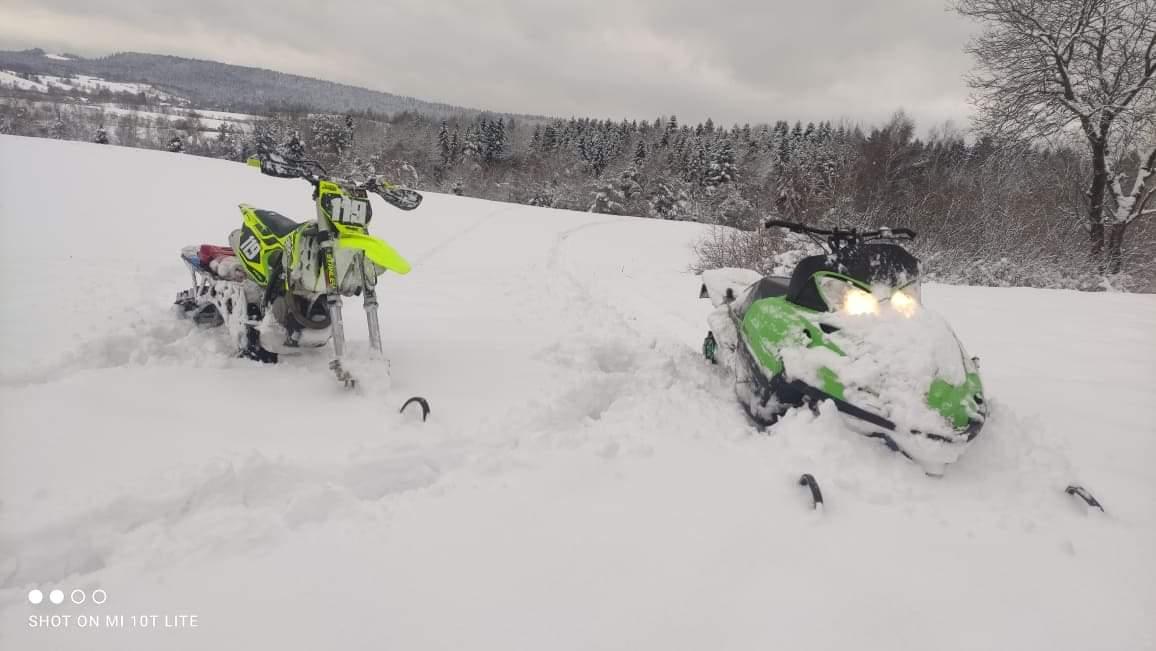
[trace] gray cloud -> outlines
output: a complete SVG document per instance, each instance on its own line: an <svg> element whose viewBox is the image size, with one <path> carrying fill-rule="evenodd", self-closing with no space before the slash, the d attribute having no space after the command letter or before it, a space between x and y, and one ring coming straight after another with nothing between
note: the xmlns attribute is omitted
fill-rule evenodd
<svg viewBox="0 0 1156 651"><path fill-rule="evenodd" d="M719 123L828 119L878 122L901 106L925 127L950 119L963 124L969 112L962 75L970 64L962 48L973 26L948 11L940 0L854 0L770 1L632 0L584 5L556 0L394 0L386 3L347 0L313 3L260 0L152 0L7 0L0 8L0 46L68 50L87 55L132 50L193 56L314 76L437 101L512 112L642 118L673 112L688 121L713 117Z"/></svg>

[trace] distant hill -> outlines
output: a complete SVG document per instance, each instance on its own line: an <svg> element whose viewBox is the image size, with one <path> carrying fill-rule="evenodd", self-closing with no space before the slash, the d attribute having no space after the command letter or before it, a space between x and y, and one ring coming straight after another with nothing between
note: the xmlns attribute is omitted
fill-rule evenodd
<svg viewBox="0 0 1156 651"><path fill-rule="evenodd" d="M0 51L0 68L32 73L67 76L79 74L98 76L112 81L145 82L190 100L196 106L209 109L244 112L295 110L336 113L368 111L387 114L409 111L436 117L476 113L480 111L311 78L264 69L170 56L129 52L89 59L70 54L62 55L49 54L39 49L19 51Z"/></svg>

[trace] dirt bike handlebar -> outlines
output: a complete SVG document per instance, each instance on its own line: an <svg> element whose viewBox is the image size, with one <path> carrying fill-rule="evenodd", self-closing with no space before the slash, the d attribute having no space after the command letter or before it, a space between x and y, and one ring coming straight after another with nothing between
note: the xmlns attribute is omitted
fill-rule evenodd
<svg viewBox="0 0 1156 651"><path fill-rule="evenodd" d="M272 155L259 155L248 160L249 165L260 169L263 174L281 178L303 178L315 186L321 181L325 180L332 181L339 184L377 193L398 188L381 177L375 177L363 182L353 182L343 179L331 177L325 167L318 161L310 159L303 159L291 160L274 154Z"/></svg>

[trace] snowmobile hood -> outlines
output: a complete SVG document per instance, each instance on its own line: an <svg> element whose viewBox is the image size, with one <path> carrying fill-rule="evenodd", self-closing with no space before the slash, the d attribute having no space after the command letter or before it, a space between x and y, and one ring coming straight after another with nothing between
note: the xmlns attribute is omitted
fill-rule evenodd
<svg viewBox="0 0 1156 651"><path fill-rule="evenodd" d="M854 316L840 313L817 313L815 319L822 334L821 344L783 349L782 356L787 374L819 387L832 396L893 423L895 431L916 432L942 441L970 440L978 430L974 423L983 421L984 413L982 387L977 370L948 324L936 314L921 307L908 317L891 310L883 310L876 314Z"/></svg>

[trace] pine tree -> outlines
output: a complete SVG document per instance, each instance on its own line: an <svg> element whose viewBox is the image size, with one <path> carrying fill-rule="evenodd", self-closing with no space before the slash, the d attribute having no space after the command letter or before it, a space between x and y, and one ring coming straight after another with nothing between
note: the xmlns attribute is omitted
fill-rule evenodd
<svg viewBox="0 0 1156 651"><path fill-rule="evenodd" d="M469 125L463 135L461 146L461 158L475 160L480 158L481 147L477 125Z"/></svg>
<svg viewBox="0 0 1156 651"><path fill-rule="evenodd" d="M496 121L482 120L480 124L481 128L481 157L484 162L494 162L504 159L506 155L506 133L503 118L499 117Z"/></svg>
<svg viewBox="0 0 1156 651"><path fill-rule="evenodd" d="M736 191L732 189L719 204L717 224L745 230L754 230L758 225L753 204Z"/></svg>
<svg viewBox="0 0 1156 651"><path fill-rule="evenodd" d="M595 190L593 202L589 208L590 212L619 215L623 213L624 206L623 205L625 200L615 183L611 181L606 181L599 183Z"/></svg>
<svg viewBox="0 0 1156 651"><path fill-rule="evenodd" d="M49 137L56 139L66 139L68 132L67 126L59 112L48 129Z"/></svg>
<svg viewBox="0 0 1156 651"><path fill-rule="evenodd" d="M446 168L452 164L454 156L452 143L448 128L446 121L443 120L438 135L438 151L441 167Z"/></svg>
<svg viewBox="0 0 1156 651"><path fill-rule="evenodd" d="M94 135L93 142L99 144L109 144L109 139L106 131L103 125L100 125Z"/></svg>
<svg viewBox="0 0 1156 651"><path fill-rule="evenodd" d="M687 198L685 192L678 188L675 183L665 178L660 178L654 184L654 188L650 197L650 208L652 216L663 219L678 219L681 215L683 205Z"/></svg>
<svg viewBox="0 0 1156 651"><path fill-rule="evenodd" d="M547 124L542 133L541 147L541 151L546 152L552 152L559 146L558 132L553 124Z"/></svg>
<svg viewBox="0 0 1156 651"><path fill-rule="evenodd" d="M507 156L507 150L508 146L506 125L503 118L499 117L497 121L493 123L493 139L494 151L493 160L504 160Z"/></svg>
<svg viewBox="0 0 1156 651"><path fill-rule="evenodd" d="M678 132L678 124L676 116L672 114L667 123L659 144L663 148L667 147L671 144L675 134Z"/></svg>
<svg viewBox="0 0 1156 651"><path fill-rule="evenodd" d="M278 144L283 141L283 136L284 126L278 119L265 119L256 121L253 127L252 138L256 152L262 155L277 152L279 149Z"/></svg>
<svg viewBox="0 0 1156 651"><path fill-rule="evenodd" d="M294 160L300 160L306 158L305 146L297 130L292 130L289 135L288 139L284 142L281 148L282 153L289 159Z"/></svg>
<svg viewBox="0 0 1156 651"><path fill-rule="evenodd" d="M628 201L642 194L641 178L637 169L633 166L629 166L620 173L618 181L618 188L623 198Z"/></svg>
<svg viewBox="0 0 1156 651"><path fill-rule="evenodd" d="M236 134L235 130L231 124L227 122L222 122L217 131L214 147L217 156L232 160L242 160L244 152L244 146L240 137Z"/></svg>
<svg viewBox="0 0 1156 651"><path fill-rule="evenodd" d="M756 145L760 148L768 152L773 151L773 147L772 136L768 125L763 124L759 131Z"/></svg>
<svg viewBox="0 0 1156 651"><path fill-rule="evenodd" d="M344 160L346 153L352 148L353 140L353 122L351 116L344 117L324 114L314 116L311 124L312 138L312 151L330 165Z"/></svg>
<svg viewBox="0 0 1156 651"><path fill-rule="evenodd" d="M687 166L684 177L688 182L706 184L706 177L710 163L710 157L705 140L701 139L697 139Z"/></svg>
<svg viewBox="0 0 1156 651"><path fill-rule="evenodd" d="M647 151L645 141L641 139L639 139L635 152L633 160L636 167L641 167L644 165L647 158Z"/></svg>
<svg viewBox="0 0 1156 651"><path fill-rule="evenodd" d="M735 164L735 154L733 146L728 138L724 138L710 151L710 159L704 182L708 186L715 187L736 181L737 176L737 168Z"/></svg>

